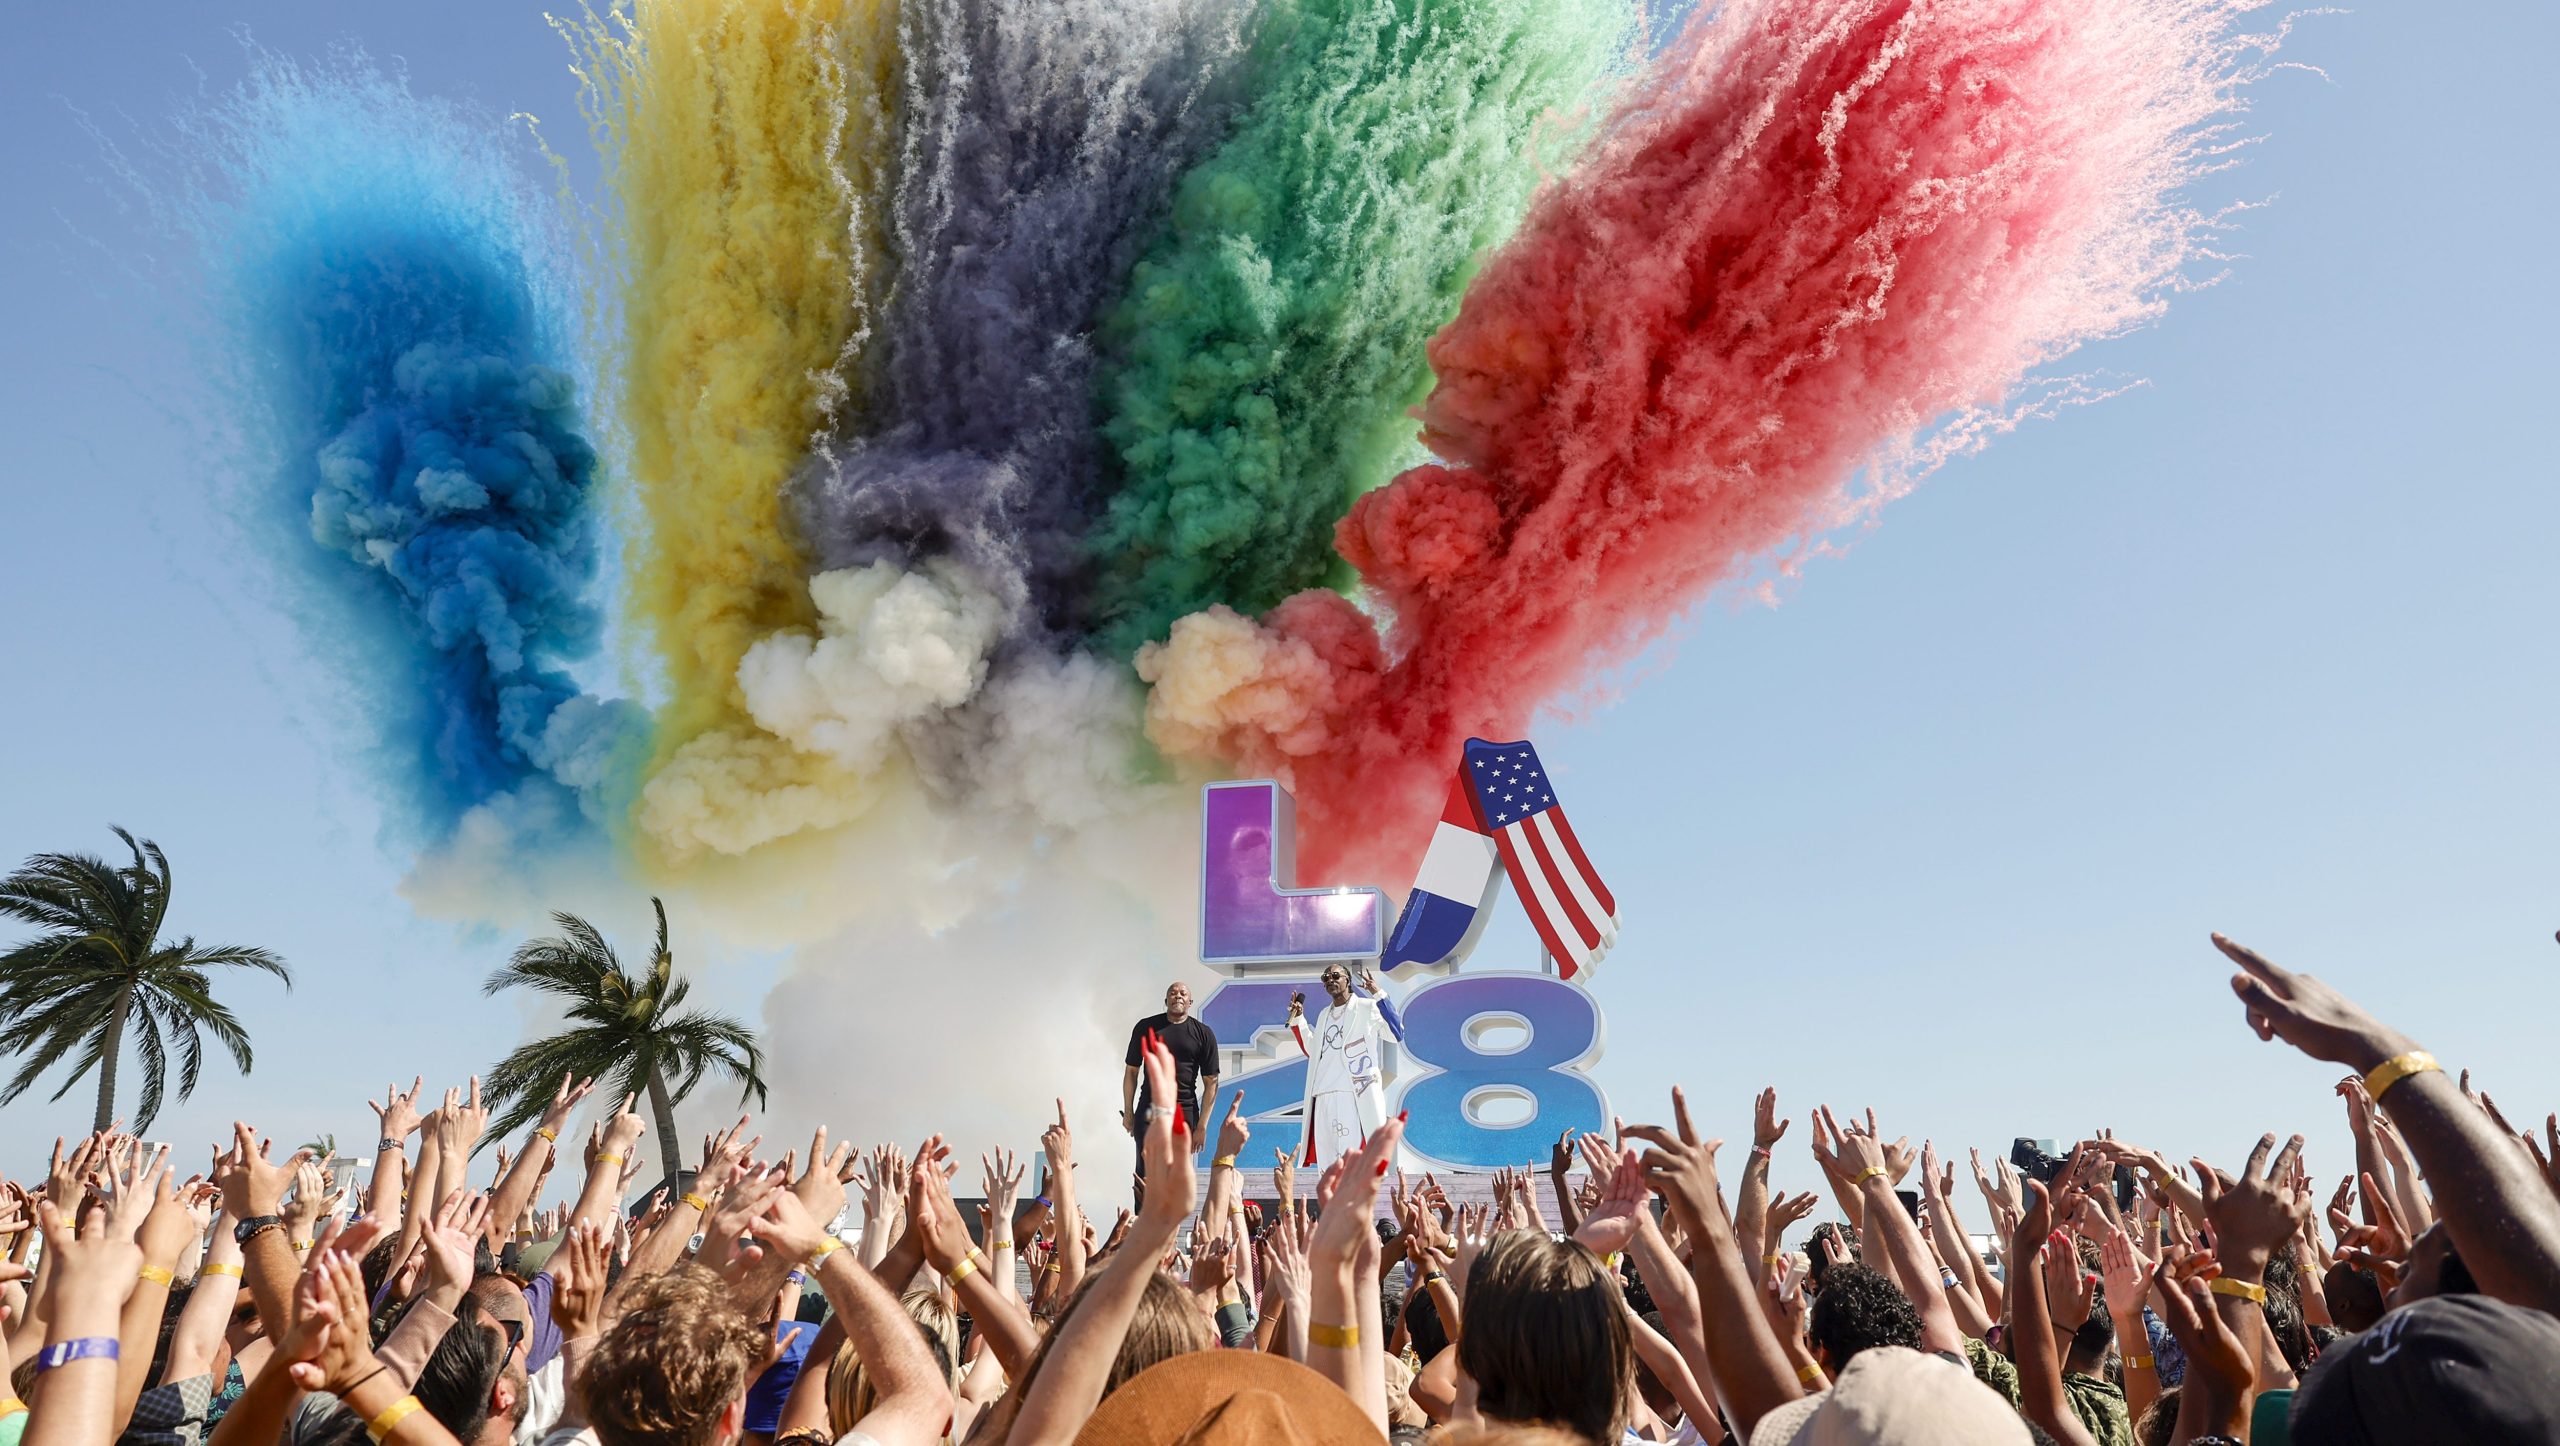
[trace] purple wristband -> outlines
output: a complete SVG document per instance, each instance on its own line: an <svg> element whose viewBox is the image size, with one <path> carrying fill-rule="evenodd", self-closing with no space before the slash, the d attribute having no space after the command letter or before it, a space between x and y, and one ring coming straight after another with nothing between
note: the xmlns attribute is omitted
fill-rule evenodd
<svg viewBox="0 0 2560 1446"><path fill-rule="evenodd" d="M38 1352L34 1359L39 1373L48 1371L71 1361L83 1359L102 1359L112 1361L120 1359L118 1338L101 1336L69 1339L49 1346Z"/></svg>

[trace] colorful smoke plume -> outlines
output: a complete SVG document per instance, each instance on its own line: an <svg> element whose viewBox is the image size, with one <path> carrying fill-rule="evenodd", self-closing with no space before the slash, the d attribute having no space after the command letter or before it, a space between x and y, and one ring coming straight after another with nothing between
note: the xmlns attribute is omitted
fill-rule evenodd
<svg viewBox="0 0 2560 1446"><path fill-rule="evenodd" d="M1460 741L1521 731L1539 706L1631 651L1709 590L1860 516L2071 385L2037 379L2040 367L2157 315L2211 232L2179 190L2219 152L2253 40L2229 33L2241 5L2215 0L1834 0L1741 0L1699 12L1612 117L1580 166L1546 186L1515 241L1493 255L1428 353L1438 381L1420 416L1431 460L1353 503L1333 532L1370 611L1331 591L1300 592L1255 622L1228 606L1199 610L1141 656L1152 738L1170 753L1281 776L1294 786L1316 842L1315 870L1405 877Z"/></svg>
<svg viewBox="0 0 2560 1446"><path fill-rule="evenodd" d="M645 710L583 692L569 670L596 655L604 621L598 598L598 459L580 403L573 289L557 265L562 239L538 194L518 185L497 124L467 108L411 95L400 81L355 58L306 67L267 57L230 102L200 120L206 159L187 219L204 254L207 303L236 336L224 403L246 442L251 525L283 567L290 607L332 657L369 726L398 814L420 845L436 850L470 829L494 830L522 849L602 834L619 820L648 740Z"/></svg>
<svg viewBox="0 0 2560 1446"><path fill-rule="evenodd" d="M1512 736L1714 591L1764 578L2023 418L2091 393L2064 368L2080 347L2150 321L2212 253L2188 183L2229 156L2239 93L2273 42L2238 30L2254 0L1721 0L1654 43L1630 0L630 0L566 25L604 183L566 208L544 199L521 132L362 67L266 65L220 117L198 228L256 452L260 516L305 621L360 701L391 797L456 895L497 885L569 837L737 940L806 950L769 1007L784 1038L856 1019L781 1065L820 1077L850 1048L901 1059L906 1021L944 1001L1009 990L1036 955L1045 1013L993 1048L1024 1065L1101 1037L1074 1011L1186 956L1192 783L1222 775L1280 776L1298 795L1308 876L1400 884L1427 837L1461 739ZM624 654L606 668L605 526L618 532Z"/></svg>

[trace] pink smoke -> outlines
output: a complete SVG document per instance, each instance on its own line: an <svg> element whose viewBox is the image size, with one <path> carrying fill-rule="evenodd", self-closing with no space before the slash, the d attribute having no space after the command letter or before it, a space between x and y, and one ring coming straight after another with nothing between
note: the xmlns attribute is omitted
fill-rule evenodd
<svg viewBox="0 0 2560 1446"><path fill-rule="evenodd" d="M1139 663L1154 684L1149 731L1170 754L1220 758L1288 780L1305 812L1309 873L1402 879L1426 839L1462 738L1519 736L1538 706L1639 646L1689 604L1898 495L1937 464L2069 389L2034 374L2079 346L2155 317L2212 228L2175 193L2227 150L2243 59L2270 42L2230 31L2252 0L1736 0L1705 8L1618 109L1584 163L1543 190L1517 237L1491 258L1430 350L1438 385L1419 414L1436 457L1358 502L1337 526L1336 545L1393 621L1383 644L1369 616L1336 593L1305 592L1255 623L1219 609L1187 618Z"/></svg>

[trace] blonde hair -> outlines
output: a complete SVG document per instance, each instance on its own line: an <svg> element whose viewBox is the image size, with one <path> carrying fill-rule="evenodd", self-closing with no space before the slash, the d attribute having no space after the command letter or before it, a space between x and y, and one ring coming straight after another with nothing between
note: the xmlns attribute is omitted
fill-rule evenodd
<svg viewBox="0 0 2560 1446"><path fill-rule="evenodd" d="M831 1433L840 1440L876 1405L878 1392L851 1340L843 1341L828 1367L826 1395ZM919 1329L945 1375L947 1386L958 1387L959 1332L956 1314L937 1292L913 1289L901 1297L901 1304Z"/></svg>

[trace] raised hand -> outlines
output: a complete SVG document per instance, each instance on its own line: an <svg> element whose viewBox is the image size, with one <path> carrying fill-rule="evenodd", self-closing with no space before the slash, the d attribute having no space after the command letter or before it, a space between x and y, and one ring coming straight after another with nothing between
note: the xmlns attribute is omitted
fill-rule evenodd
<svg viewBox="0 0 2560 1446"><path fill-rule="evenodd" d="M1630 1125L1623 1131L1627 1138L1644 1140L1652 1146L1640 1159L1647 1184L1662 1197L1685 1231L1694 1238L1706 1238L1708 1211L1722 1211L1720 1184L1715 1167L1715 1153L1721 1146L1721 1140L1701 1141L1690 1118L1683 1089L1673 1089L1674 1130L1648 1125Z"/></svg>
<svg viewBox="0 0 2560 1446"><path fill-rule="evenodd" d="M990 1239L1002 1239L1011 1230L1019 1189L1027 1170L1010 1151L999 1148L990 1156L982 1156L982 1188L990 1213Z"/></svg>
<svg viewBox="0 0 2560 1446"><path fill-rule="evenodd" d="M1061 1098L1056 1101L1056 1118L1053 1124L1044 1129L1041 1139L1042 1148L1048 1163L1050 1180L1062 1178L1073 1168L1072 1134ZM1171 1094L1150 1096L1159 1102L1177 1098Z"/></svg>
<svg viewBox="0 0 2560 1446"><path fill-rule="evenodd" d="M2213 1305L2207 1284L2211 1269L2179 1268L2164 1256L2151 1277L2161 1316L2187 1357L2188 1367L2179 1413L2179 1440L2217 1433L2229 1439L2245 1439L2255 1378L2249 1350Z"/></svg>
<svg viewBox="0 0 2560 1446"><path fill-rule="evenodd" d="M839 1145L829 1151L826 1127L818 1126L811 1141L807 1168L793 1185L793 1191L809 1214L822 1222L832 1221L846 1206L844 1183L855 1149L850 1143Z"/></svg>
<svg viewBox="0 0 2560 1446"><path fill-rule="evenodd" d="M1288 1150L1275 1148L1273 1153L1275 1162L1272 1174L1275 1192L1280 1206L1285 1212L1295 1198L1295 1184L1296 1168Z"/></svg>
<svg viewBox="0 0 2560 1446"><path fill-rule="evenodd" d="M421 1075L413 1081L412 1089L405 1095L397 1091L396 1084L387 1084L384 1103L368 1102L369 1107L377 1114L380 1139L393 1142L393 1148L420 1129L423 1121L414 1104L423 1086L423 1079Z"/></svg>
<svg viewBox="0 0 2560 1446"><path fill-rule="evenodd" d="M1598 1135L1585 1135L1581 1147L1593 1179L1605 1183L1600 1199L1592 1206L1575 1231L1574 1238L1597 1255L1608 1256L1623 1251L1639 1229L1639 1216L1646 1209L1648 1193L1636 1151L1615 1149Z"/></svg>
<svg viewBox="0 0 2560 1446"><path fill-rule="evenodd" d="M948 1278L975 1249L950 1194L945 1173L930 1164L944 1149L940 1136L930 1137L919 1150L919 1168L913 1170L908 1201L911 1222L919 1235L927 1263Z"/></svg>
<svg viewBox="0 0 2560 1446"><path fill-rule="evenodd" d="M564 1072L561 1083L542 1113L540 1128L548 1131L555 1139L578 1107L594 1088L595 1082L592 1078L577 1080L573 1072ZM477 1101L477 1082L475 1078L474 1100Z"/></svg>
<svg viewBox="0 0 2560 1446"><path fill-rule="evenodd" d="M604 1304L610 1280L612 1249L607 1226L591 1221L572 1228L556 1248L547 1268L554 1281L552 1314L565 1339L573 1341L595 1336L601 1330Z"/></svg>
<svg viewBox="0 0 2560 1446"><path fill-rule="evenodd" d="M1161 1227L1168 1241L1193 1208L1197 1175L1191 1142L1193 1138L1179 1109L1167 1103L1178 1099L1172 1055L1159 1040L1151 1038L1145 1043L1142 1063L1146 1073L1148 1098L1154 1102L1145 1121L1145 1198L1140 1214L1140 1222ZM1066 1116L1061 1106L1057 1123L1043 1138L1044 1149L1050 1149L1052 1138L1058 1143L1051 1154L1052 1168L1071 1164Z"/></svg>
<svg viewBox="0 0 2560 1446"><path fill-rule="evenodd" d="M459 1097L448 1108L452 1123L452 1147L467 1155L473 1151L485 1132L490 1112L483 1104L480 1078L475 1075L469 1078L467 1092Z"/></svg>
<svg viewBox="0 0 2560 1446"><path fill-rule="evenodd" d="M1250 1137L1250 1129L1241 1115L1243 1092L1239 1090L1231 1095L1228 1107L1220 1123L1218 1141L1214 1153L1216 1158L1235 1159L1240 1157L1240 1152Z"/></svg>
<svg viewBox="0 0 2560 1446"><path fill-rule="evenodd" d="M732 1181L761 1144L761 1133L748 1138L749 1116L742 1114L726 1132L705 1137L701 1165L695 1180L695 1193L707 1198L715 1195Z"/></svg>
<svg viewBox="0 0 2560 1446"><path fill-rule="evenodd" d="M477 1248L482 1239L489 1204L488 1198L465 1188L446 1195L422 1237L430 1292L446 1291L457 1297L470 1286L475 1276Z"/></svg>
<svg viewBox="0 0 2560 1446"><path fill-rule="evenodd" d="M1818 1204L1818 1196L1812 1191L1792 1196L1781 1194L1773 1197L1767 1206L1764 1218L1763 1235L1773 1253L1788 1229L1810 1215Z"/></svg>
<svg viewBox="0 0 2560 1446"><path fill-rule="evenodd" d="M2295 1166L2303 1144L2301 1135L2292 1136L2281 1151L2275 1151L2276 1137L2269 1133L2260 1139L2237 1180L2225 1177L2199 1160L2193 1162L2202 1181L2208 1219L2213 1227L2215 1252L2226 1274L2255 1283L2275 1250L2296 1234L2313 1207L2310 1191L2296 1184Z"/></svg>
<svg viewBox="0 0 2560 1446"><path fill-rule="evenodd" d="M1777 1095L1774 1087L1766 1087L1755 1097L1754 1112L1753 1144L1756 1149L1768 1150L1781 1140L1789 1127L1790 1121L1777 1112Z"/></svg>
<svg viewBox="0 0 2560 1446"><path fill-rule="evenodd" d="M2211 937L2215 946L2241 968L2230 979L2232 989L2244 1005L2248 1023L2263 1041L2280 1038L2315 1059L2344 1065L2366 1075L2383 1062L2414 1048L2413 1043L2313 976L2286 971L2259 954L2217 933Z"/></svg>
<svg viewBox="0 0 2560 1446"><path fill-rule="evenodd" d="M235 1222L259 1216L280 1215L287 1177L284 1169L266 1158L268 1143L259 1139L248 1124L234 1122L234 1148L216 1174L215 1182L222 1191L225 1213Z"/></svg>

